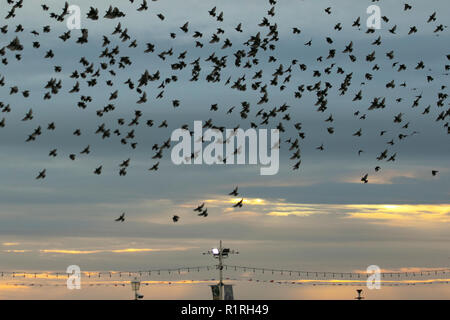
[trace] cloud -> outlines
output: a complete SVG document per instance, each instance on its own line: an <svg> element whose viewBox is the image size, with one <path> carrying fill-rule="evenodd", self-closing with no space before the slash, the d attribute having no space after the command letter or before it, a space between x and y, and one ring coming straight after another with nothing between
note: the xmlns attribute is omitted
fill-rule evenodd
<svg viewBox="0 0 450 320"><path fill-rule="evenodd" d="M16 246L21 244L18 242L3 242L2 245L5 246Z"/></svg>
<svg viewBox="0 0 450 320"><path fill-rule="evenodd" d="M157 252L183 251L190 250L196 247L176 247L174 248L134 248L114 249L110 249L88 250L78 250L56 249L41 249L40 252L43 253L48 253L53 254L51 253L62 254L71 254L76 255L104 253L134 253Z"/></svg>
<svg viewBox="0 0 450 320"><path fill-rule="evenodd" d="M383 204L385 205L347 205L348 213L348 218L355 219L363 219L377 223L401 226L413 226L422 228L433 225L450 223L450 218L448 214L450 211L450 204L422 205L413 204L409 205Z"/></svg>
<svg viewBox="0 0 450 320"><path fill-rule="evenodd" d="M388 169L384 170L377 174L370 174L368 178L370 184L382 184L380 185L388 184L392 184L396 183L400 179L405 179L403 178L412 179L424 178L424 174L417 171L407 170L398 169L398 170ZM342 177L338 179L339 182L348 183L352 183L361 184L361 176L355 175L354 174L350 177Z"/></svg>

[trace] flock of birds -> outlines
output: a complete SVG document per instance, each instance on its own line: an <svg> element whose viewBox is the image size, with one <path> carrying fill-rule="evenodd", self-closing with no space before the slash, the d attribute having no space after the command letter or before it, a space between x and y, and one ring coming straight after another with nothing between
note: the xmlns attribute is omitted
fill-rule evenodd
<svg viewBox="0 0 450 320"><path fill-rule="evenodd" d="M194 30L190 22L185 22L168 35L172 41L179 36L192 36L192 44L195 49L204 51L214 48L214 52L188 60L189 51L177 52L172 48L162 49L152 42L140 43L126 27L126 13L117 7L110 6L103 15L98 8L91 6L85 17L93 22L103 19L118 20L116 27L108 34L103 35L98 60L80 57L80 67L69 72L71 79L61 79L64 65L52 65L53 75L45 82L42 98L46 102L66 90L76 99L76 107L84 110L99 102L100 98L85 94L83 90L93 89L102 81L112 90L106 97L107 105L95 111L97 118L102 119L117 109L116 102L126 89L136 95L136 105L143 106L150 103L151 85L155 83L155 100L164 100L168 88L179 80L179 73L190 68L190 82L207 81L242 93L252 90L257 95L256 110L249 99L241 103L241 110L234 106L226 110L226 115L237 114L241 121L250 120L250 128L261 128L270 124L282 133L295 129L295 135L284 140L293 161L292 170L299 170L301 163L301 141L307 138L301 122L295 122L290 112L294 107L286 103L274 107L270 106L270 89L284 92L293 87L292 96L299 101L307 94L314 96L316 111L323 114L329 107L329 94L333 87L341 97L354 90L353 103L360 104L364 97L363 90L381 68L381 56L377 50L384 43L381 35L370 41L371 52L362 57L356 55L355 43L351 41L340 50L331 35L324 40L330 46L326 54L316 57L316 63L322 68L314 70L299 58L281 64L275 54L280 35L278 24L272 20L276 15L277 0L269 0L270 9L258 25L260 31L249 36L243 45L232 43L226 32L220 25L226 18L225 13L216 7L204 12L219 25L209 39L200 31ZM9 43L0 49L0 56L3 70L12 64L11 60L21 61L23 50L43 50L43 60L51 62L57 54L39 41L39 36L53 32L51 24L29 31L36 39L31 44L22 42L20 36L26 29L20 24L13 27L14 20L19 11L25 5L23 0L7 0L7 12L4 18L8 23L0 27L0 35L4 38L14 33ZM439 71L432 70L423 60L413 65L407 65L397 58L395 50L391 48L384 52L385 60L392 61L391 70L397 74L412 69L418 72L425 72L423 87L435 81L438 74L444 78L436 97L435 104L425 105L420 114L426 115L436 111L435 121L442 124L448 135L450 131L449 123L450 109L447 102L446 83L450 65L445 63ZM130 146L132 150L138 148L136 129L141 123L145 111L135 110L131 119L118 118L115 126L102 121L94 131L103 140L116 136L121 144ZM170 74L165 75L161 69L151 72L146 69L139 75L120 80L120 75L133 64L132 57L120 54L124 48L135 50L168 65ZM391 135L387 144L391 146L419 132L407 132L410 122L404 113L397 113L391 121L399 125L400 134L381 130L379 136ZM346 55L353 65L361 60L371 66L363 72L365 80L357 86L352 80L355 72L337 64L338 55ZM79 37L72 38L77 31L69 30L55 36L62 46L73 38L81 53L89 41L89 29L81 29ZM38 99L38 94L11 82L5 76L0 74L0 87L10 86L9 96L21 95L25 99ZM63 23L70 14L68 1L60 8L53 11L47 3L40 6L53 24ZM170 138L152 146L153 156L149 171L157 171L164 151L170 149ZM385 96L374 97L366 110L382 110L392 103L399 103L411 97L399 97L391 103ZM29 134L25 141L31 143L39 138L44 130L55 131L56 122L40 124ZM423 24L433 24L434 32L438 37L448 27L437 21L438 13L434 12L422 20ZM360 16L347 26L344 22L336 22L332 32L339 32L348 27L355 31L361 31L363 22ZM397 154L386 148L376 157L377 161L395 162ZM386 90L408 87L407 78L400 82L392 80L385 84ZM158 124L152 119L143 120L146 127L169 128L168 120L163 120ZM335 133L333 113L324 118L327 133L331 135ZM72 161L91 152L91 146L87 145L78 152L72 152L68 156ZM318 81L314 83L302 83L296 72L309 73ZM204 127L222 131L226 128L210 118L205 122ZM119 165L119 176L125 176L131 161L129 157ZM423 93L413 94L411 108L419 108L423 97ZM143 14L150 10L146 0L141 0L134 9ZM241 76L224 78L230 66L245 73ZM9 103L0 101L0 112L5 114L15 110ZM203 217L209 216L207 209L204 202L193 210ZM324 79L333 73L344 78L340 83L330 83ZM23 122L33 121L35 112L31 107L22 118ZM351 112L360 120L365 120L370 114L358 109ZM306 50L312 46L313 39L304 42L295 37L295 42ZM402 28L392 23L389 27L389 34L397 35ZM180 98L173 98L169 101L174 109L183 106ZM259 67L269 51L267 62L274 72ZM291 35L298 38L302 33L301 27L293 26ZM406 34L411 36L419 31L419 25L410 26ZM240 22L232 31L242 35L245 27ZM44 167L36 176L38 180L47 178L47 171ZM58 148L52 148L49 152L49 157L58 157ZM102 164L92 170L94 174L101 175L103 169ZM415 8L405 2L402 9L407 13ZM237 48L231 55L222 55L221 50ZM219 102L210 106L209 112L218 112ZM326 16L333 16L333 7L324 8ZM82 136L81 128L73 128L73 136ZM353 137L361 137L364 129L360 128L353 133ZM369 183L369 173L365 173L361 179L363 183ZM166 20L164 13L157 13L156 17L162 22ZM0 120L0 129L8 124L3 116ZM367 38L377 31L373 29L366 29ZM392 21L386 15L381 18L386 25ZM232 207L239 208L243 206L243 198ZM125 222L125 212L115 221ZM315 149L323 152L326 145L322 144ZM450 61L450 54L443 54L443 60ZM237 187L229 195L238 196ZM194 151L190 158L195 159L199 153ZM181 218L175 214L172 222L176 222ZM381 165L376 165L375 172L381 171ZM192 132L187 124L181 127ZM436 175L439 170L432 170L432 176ZM123 132L127 125L131 130ZM129 0L132 6L136 0ZM239 122L234 130L241 127Z"/></svg>
<svg viewBox="0 0 450 320"><path fill-rule="evenodd" d="M198 216L203 217L207 217L208 215L208 210L205 206L205 202L201 203L203 204L197 206L193 211L198 213L199 211ZM244 200L244 198L241 198L237 203L233 204L232 208L242 208ZM125 220L125 212L124 212L116 219L114 220L117 222L124 222ZM233 196L237 196L239 195L238 191L238 187L235 187L232 192L231 192L227 195ZM181 216L175 215L173 215L172 220L175 223L179 221L180 217Z"/></svg>
<svg viewBox="0 0 450 320"><path fill-rule="evenodd" d="M205 206L205 202L204 202L192 211L194 211L200 212L199 213L198 216L207 217L208 215L207 208L203 207ZM244 198L243 198L240 200L231 207L235 208L242 208L243 204ZM227 195L237 196L239 195L238 191L238 187L237 186L234 190ZM174 222L178 221L179 217L178 216L174 216Z"/></svg>

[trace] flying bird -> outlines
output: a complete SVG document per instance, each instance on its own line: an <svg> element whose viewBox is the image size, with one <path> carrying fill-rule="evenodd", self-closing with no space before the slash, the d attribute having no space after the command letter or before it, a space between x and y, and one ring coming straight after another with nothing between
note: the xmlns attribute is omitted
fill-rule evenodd
<svg viewBox="0 0 450 320"><path fill-rule="evenodd" d="M237 196L238 194L238 187L234 187L236 188L231 192L230 191L229 195Z"/></svg>
<svg viewBox="0 0 450 320"><path fill-rule="evenodd" d="M117 222L124 222L125 220L125 212L124 212L116 219L114 220Z"/></svg>
<svg viewBox="0 0 450 320"><path fill-rule="evenodd" d="M196 211L201 212L205 204L206 203L203 203L196 208L193 210Z"/></svg>
<svg viewBox="0 0 450 320"><path fill-rule="evenodd" d="M37 180L42 179L44 179L46 176L46 169L44 169L40 172L39 172L38 176L36 178Z"/></svg>
<svg viewBox="0 0 450 320"><path fill-rule="evenodd" d="M233 205L234 208L238 208L237 207L241 208L243 204L243 199L244 201L243 197L240 201Z"/></svg>
<svg viewBox="0 0 450 320"><path fill-rule="evenodd" d="M367 183L368 183L368 174L365 174L361 179L362 182Z"/></svg>
<svg viewBox="0 0 450 320"><path fill-rule="evenodd" d="M208 216L207 207L205 210L201 211L200 212L198 215L198 216L207 217Z"/></svg>

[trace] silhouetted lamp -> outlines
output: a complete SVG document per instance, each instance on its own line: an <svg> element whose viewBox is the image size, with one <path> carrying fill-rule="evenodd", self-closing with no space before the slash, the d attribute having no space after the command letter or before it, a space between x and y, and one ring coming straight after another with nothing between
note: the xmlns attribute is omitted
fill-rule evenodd
<svg viewBox="0 0 450 320"><path fill-rule="evenodd" d="M137 300L142 296L138 294L138 291L140 287L140 281L136 278L135 277L133 281L131 281L131 287L133 292L134 290L135 296L135 300Z"/></svg>
<svg viewBox="0 0 450 320"><path fill-rule="evenodd" d="M354 299L359 300L361 300L365 298L361 296L363 290L362 289L358 289L356 290L358 294L358 296Z"/></svg>

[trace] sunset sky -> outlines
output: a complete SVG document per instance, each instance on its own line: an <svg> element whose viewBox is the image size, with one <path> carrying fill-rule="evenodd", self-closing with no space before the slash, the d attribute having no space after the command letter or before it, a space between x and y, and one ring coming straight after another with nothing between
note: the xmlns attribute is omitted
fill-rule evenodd
<svg viewBox="0 0 450 320"><path fill-rule="evenodd" d="M210 166L205 165L175 166L166 150L157 172L147 171L154 163L152 145L167 140L173 130L187 123L191 129L194 121L211 119L228 128L249 128L251 119L241 121L239 114L225 115L227 109L246 100L251 101L256 114L258 97L252 91L241 92L203 81L189 83L190 71L182 71L178 82L168 89L166 99L154 100L158 90L151 88L147 105L135 105L137 96L118 82L120 93L115 114L98 119L94 112L108 103L106 98L113 90L100 81L96 88L87 88L83 94L105 93L85 111L76 107L77 100L66 92L75 84L69 77L83 55L95 61L101 49L102 35L111 33L118 21L101 19L101 24L84 18L93 2L79 0L69 2L81 6L83 28L89 28L89 44L81 47L72 40L64 43L56 37L66 31L66 26L49 19L37 2L28 0L12 22L0 18L0 25L10 24L9 32L0 36L1 48L13 40L15 26L21 22L27 30L20 36L25 48L20 63L9 53L9 66L0 65L0 78L5 75L7 83L0 90L0 100L12 106L5 128L0 128L0 271L47 271L64 272L69 265L77 265L84 271L142 270L214 265L217 261L203 253L218 245L219 240L240 253L229 258L228 264L280 269L349 272L364 270L371 264L388 270L446 268L450 265L450 148L448 130L434 120L444 108L436 109L437 92L449 82L443 68L450 53L448 28L437 36L433 32L436 25L448 23L449 2L444 0L425 1L409 0L414 9L405 13L402 2L381 0L377 4L390 21L374 34L365 34L366 8L373 2L354 0L278 0L275 19L281 35L275 53L263 52L261 68L269 77L280 63L288 65L293 58L308 65L309 72L293 74L291 89L284 92L272 87L269 109L287 102L293 123L302 122L307 139L301 141L302 163L299 170L293 172L287 143L280 151L280 171L274 176L260 176L258 165ZM201 56L204 61L216 49L219 56L226 54L214 47L202 52L194 48L192 37L181 34L179 27L189 20L191 30L202 30L205 44L217 27L224 29L235 47L227 53L229 57L250 36L261 30L257 25L270 8L268 1L251 0L237 1L150 1L148 13L138 13L127 1L111 0L94 4L103 15L110 3L128 14L121 22L140 43L139 51L132 51L124 45L121 54L130 56L134 60L127 77L137 79L145 69L172 72L156 55L144 55L145 42L155 42L158 52L172 47L176 55L185 50L190 51L185 62L190 62ZM244 281L234 281L236 299L354 299L356 287L260 284L249 283L250 274L232 272L227 276ZM62 287L36 288L13 286L13 279L0 277L0 299L130 299L130 287L86 287L71 292ZM312 76L312 70L322 70L332 62L319 63L315 58L328 55L327 35L334 39L333 47L338 53L333 62L353 73L352 86L344 97L337 92L342 76L334 72L323 80L335 84L328 98L329 109L324 113L316 112L315 95L306 92L301 100L295 100L292 91L300 84L313 84L320 80ZM102 140L94 131L103 121L112 126L120 116L130 121L137 109L156 122L153 128L136 128L139 147L133 151L116 140ZM145 285L142 291L146 299L211 299L209 283L181 283ZM450 298L450 284L390 287L364 292L369 299L409 299ZM385 143L398 135L399 129L392 119L401 111L411 127L403 133L419 132L389 147L389 154L397 153L396 162L377 161L376 157L389 146ZM356 103L351 101L372 65L363 58L374 50L381 69L363 91L363 100ZM42 100L45 84L52 77L63 78L64 91L49 101ZM46 132L34 143L25 143L27 137L39 124L44 128L53 120L56 124L55 133ZM147 280L186 280L217 279L217 270L213 270L181 279L174 275ZM51 25L53 31L38 38L43 48L33 51L31 29L41 30L44 25ZM387 106L384 110L366 111L375 96L386 96ZM31 99L8 95L10 87L16 84L31 91ZM350 41L354 41L356 64L340 53ZM207 13L215 4L224 14L224 22L219 25ZM131 164L126 177L118 177L119 163L131 157ZM408 87L387 91L384 84L394 78L398 84L406 80ZM89 144L93 152L72 162L67 155L82 151ZM333 113L335 134L328 135L324 119ZM192 210L204 202L209 214L207 218L200 217ZM407 64L408 69L400 74L390 67L394 61ZM222 78L241 77L244 71L230 68ZM20 121L31 107L35 112L33 122ZM62 1L45 1L54 11L61 11ZM291 125L280 137L283 141L296 134ZM423 97L417 110L411 108L412 101L423 91ZM41 58L49 48L56 53L52 62ZM362 32L350 26L356 17L361 17ZM34 180L42 168L47 168L46 180ZM171 104L172 97L180 98L182 106L175 110ZM352 114L358 109L369 116L361 121ZM395 49L396 60L388 61L384 53ZM279 59L273 66L265 62L272 53ZM55 75L51 69L58 64L63 65L63 73ZM437 22L427 25L426 20L436 10ZM427 69L419 72L413 69L421 59ZM127 212L125 223L113 222L123 212ZM408 37L407 32L415 24L420 32ZM383 44L375 48L371 44L380 34ZM221 112L213 114L208 109L217 102ZM104 169L100 177L92 173L101 163ZM239 34L233 29L240 21L245 33ZM80 127L84 135L75 138L71 132ZM227 195L237 186L241 195L236 197ZM343 23L343 31L332 30L337 21ZM168 120L169 128L157 129L162 120ZM361 127L365 133L358 138L351 135ZM155 15L162 11L167 18L162 23ZM387 31L395 24L399 25L395 36ZM301 35L292 35L292 27L301 27ZM243 208L231 208L242 196ZM427 105L433 105L429 115L421 115ZM50 158L48 152L58 148L58 157ZM369 183L363 184L360 179L369 172ZM169 39L169 32L177 32L177 40ZM323 10L330 5L333 13L328 16ZM436 79L430 83L425 82L429 73ZM181 217L176 224L171 221L174 214ZM385 137L378 136L381 129L388 132ZM0 17L6 16L5 8L0 8ZM381 172L373 172L376 165L381 165ZM326 147L322 152L315 149L322 144ZM312 47L303 46L311 38ZM401 103L394 102L397 97L404 97Z"/></svg>

